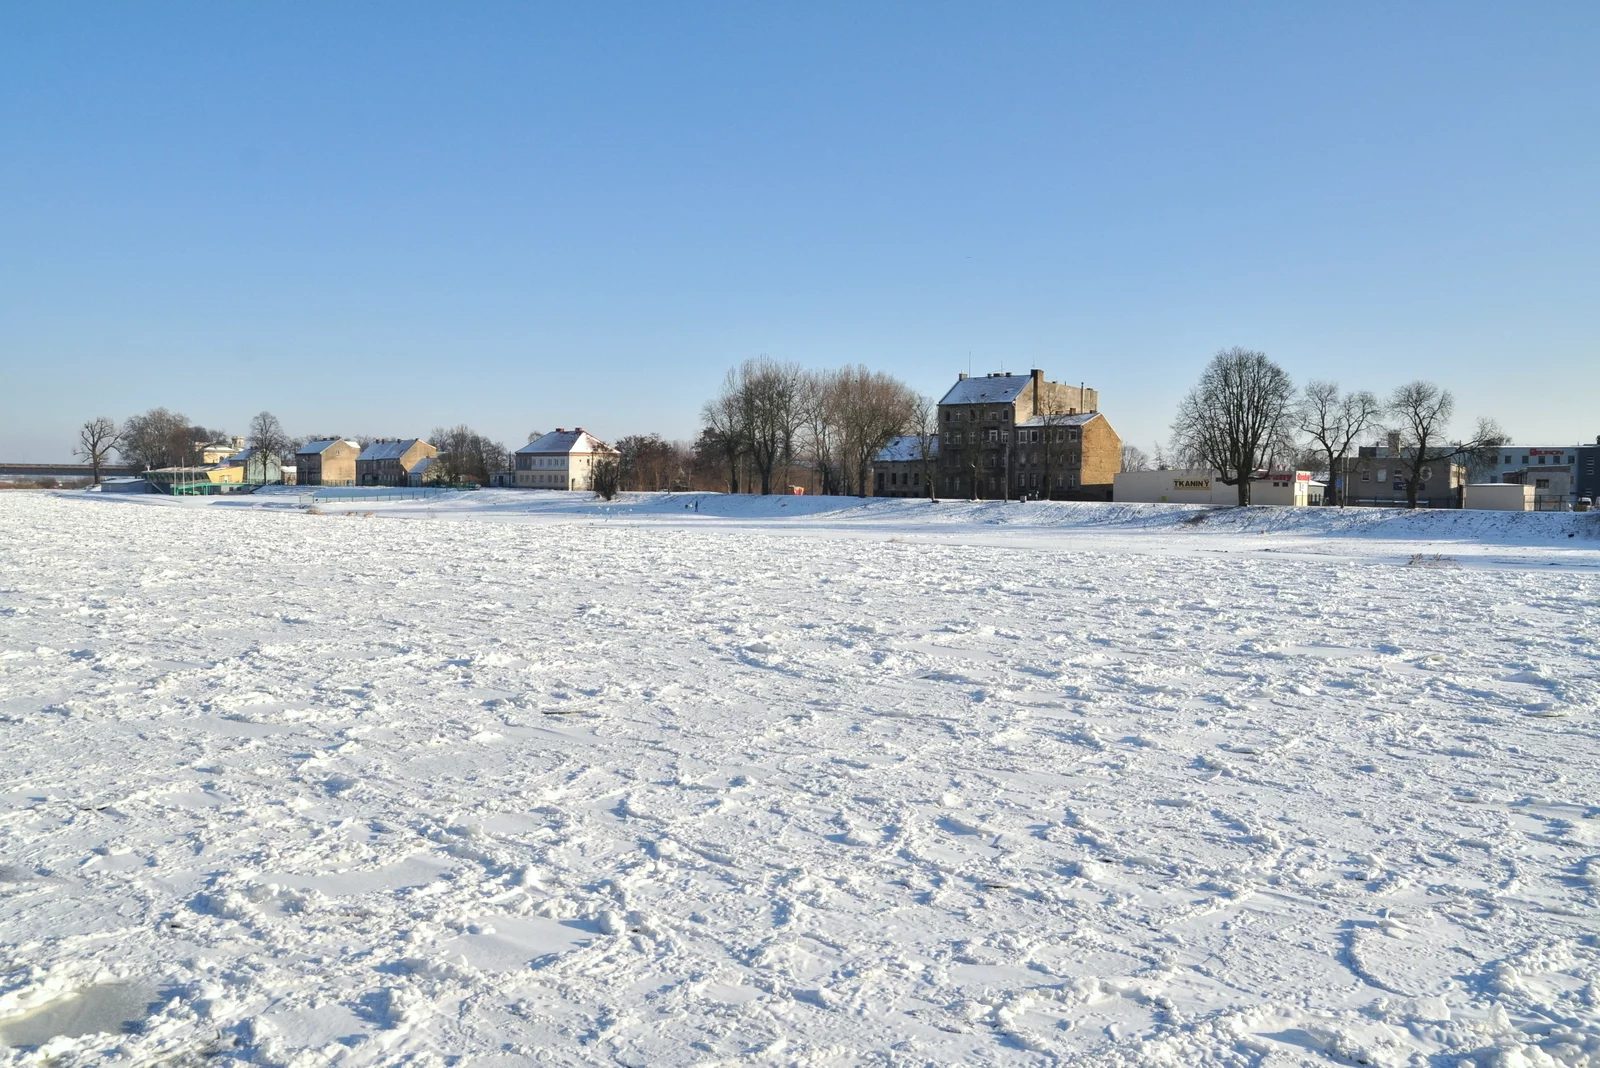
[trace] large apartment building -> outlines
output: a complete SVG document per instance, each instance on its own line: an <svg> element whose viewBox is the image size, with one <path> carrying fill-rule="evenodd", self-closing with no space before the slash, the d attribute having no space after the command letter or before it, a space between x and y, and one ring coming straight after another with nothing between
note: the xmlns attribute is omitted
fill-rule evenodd
<svg viewBox="0 0 1600 1068"><path fill-rule="evenodd" d="M1043 371L1035 368L1027 376L998 373L973 378L963 373L939 403L938 491L941 496L989 499L1034 498L1066 500L1111 500L1115 476L1121 465L1121 440L1099 409L1097 390L1044 380Z"/></svg>
<svg viewBox="0 0 1600 1068"><path fill-rule="evenodd" d="M437 447L419 439L375 440L362 449L356 460L356 474L358 485L403 486L418 484L428 461L438 457Z"/></svg>
<svg viewBox="0 0 1600 1068"><path fill-rule="evenodd" d="M570 430L559 428L518 449L514 455L514 478L516 487L558 490L591 490L593 466L601 460L619 456L615 449L586 432L581 426Z"/></svg>
<svg viewBox="0 0 1600 1068"><path fill-rule="evenodd" d="M321 439L307 442L296 451L297 482L301 485L324 486L351 486L356 484L356 460L361 450L359 443L348 439Z"/></svg>

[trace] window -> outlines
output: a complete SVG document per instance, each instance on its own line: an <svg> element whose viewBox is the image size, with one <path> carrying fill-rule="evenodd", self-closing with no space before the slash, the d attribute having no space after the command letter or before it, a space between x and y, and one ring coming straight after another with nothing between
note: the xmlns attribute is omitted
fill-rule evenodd
<svg viewBox="0 0 1600 1068"><path fill-rule="evenodd" d="M1385 481L1387 474L1387 469L1381 468L1377 470L1377 481Z"/></svg>
<svg viewBox="0 0 1600 1068"><path fill-rule="evenodd" d="M1505 455L1503 462L1506 465L1510 465L1513 461L1512 455Z"/></svg>
<svg viewBox="0 0 1600 1068"><path fill-rule="evenodd" d="M1538 458L1538 464L1542 465L1546 464L1546 457L1541 454Z"/></svg>
<svg viewBox="0 0 1600 1068"><path fill-rule="evenodd" d="M1002 442L1009 443L1011 435L1009 430L1004 430L1000 432L1000 438Z"/></svg>
<svg viewBox="0 0 1600 1068"><path fill-rule="evenodd" d="M992 442L998 440L998 432L996 429L990 428L987 433L988 440Z"/></svg>

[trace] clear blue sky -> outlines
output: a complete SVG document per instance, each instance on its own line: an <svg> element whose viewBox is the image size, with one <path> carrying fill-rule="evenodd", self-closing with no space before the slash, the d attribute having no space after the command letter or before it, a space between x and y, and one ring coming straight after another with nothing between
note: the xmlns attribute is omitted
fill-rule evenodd
<svg viewBox="0 0 1600 1068"><path fill-rule="evenodd" d="M959 370L1045 368L1051 378L1092 383L1122 436L1148 448L1210 353L1235 343L1268 351L1299 380L1318 375L1378 390L1424 375L1456 390L1463 418L1492 413L1522 442L1594 439L1600 420L1600 4L1121 4L23 3L0 6L0 460L64 460L81 420L165 405L234 431L267 407L294 433L409 435L463 420L515 446L530 429L582 424L609 438L642 431L692 437L699 407L731 363L760 353L822 367L861 361L938 395Z"/></svg>

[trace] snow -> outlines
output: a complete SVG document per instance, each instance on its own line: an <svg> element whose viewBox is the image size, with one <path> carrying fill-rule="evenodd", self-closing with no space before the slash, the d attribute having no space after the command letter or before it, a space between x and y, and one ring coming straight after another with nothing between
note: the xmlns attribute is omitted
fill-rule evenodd
<svg viewBox="0 0 1600 1068"><path fill-rule="evenodd" d="M990 374L976 377L970 376L959 379L941 399L938 405L1004 403L1016 400L1032 381L1031 375Z"/></svg>
<svg viewBox="0 0 1600 1068"><path fill-rule="evenodd" d="M399 459L410 449L418 443L419 439L406 439L402 440L384 440L371 442L358 454L357 461L377 461Z"/></svg>
<svg viewBox="0 0 1600 1068"><path fill-rule="evenodd" d="M903 462L917 462L923 459L923 449L925 439L928 457L937 456L939 439L936 435L931 435L924 439L920 434L894 436L874 457L874 463Z"/></svg>
<svg viewBox="0 0 1600 1068"><path fill-rule="evenodd" d="M615 451L611 447L580 428L573 430L560 429L548 433L516 450L516 454L538 455L549 454L577 454Z"/></svg>
<svg viewBox="0 0 1600 1068"><path fill-rule="evenodd" d="M322 453L333 445L342 443L359 448L359 443L348 439L321 439L304 443L297 451L295 455L314 455Z"/></svg>
<svg viewBox="0 0 1600 1068"><path fill-rule="evenodd" d="M306 510L293 489L220 499L17 493L0 496L0 1063L104 1064L797 1063L1572 1065L1600 1063L1600 748L1600 516L942 502L656 494L614 501L491 490L413 501L345 500Z"/></svg>

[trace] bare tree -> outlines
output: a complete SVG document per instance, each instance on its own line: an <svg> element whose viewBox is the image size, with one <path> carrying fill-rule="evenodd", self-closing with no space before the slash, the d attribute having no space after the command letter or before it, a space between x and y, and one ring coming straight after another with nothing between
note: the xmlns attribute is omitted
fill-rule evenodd
<svg viewBox="0 0 1600 1068"><path fill-rule="evenodd" d="M1216 470L1219 482L1237 487L1239 506L1250 504L1252 480L1286 449L1292 424L1294 387L1287 373L1263 353L1236 347L1218 352L1202 375L1201 380L1181 402L1173 427L1174 443L1185 461Z"/></svg>
<svg viewBox="0 0 1600 1068"><path fill-rule="evenodd" d="M1423 379L1396 387L1386 409L1398 436L1397 469L1402 472L1409 509L1417 508L1421 487L1428 480L1424 470L1437 463L1453 464L1464 458L1479 455L1486 456L1509 439L1492 419L1480 418L1470 439L1451 442L1445 440L1456 403L1451 392Z"/></svg>
<svg viewBox="0 0 1600 1068"><path fill-rule="evenodd" d="M645 491L667 490L683 481L688 464L687 450L679 444L666 441L658 434L626 436L616 443L620 464L619 487L624 490Z"/></svg>
<svg viewBox="0 0 1600 1068"><path fill-rule="evenodd" d="M913 459L917 464L930 501L936 499L936 482L939 440L938 408L935 399L922 395L913 395L910 400L907 428L909 435L913 438L912 447Z"/></svg>
<svg viewBox="0 0 1600 1068"><path fill-rule="evenodd" d="M1343 507L1348 497L1344 487L1346 459L1355 443L1376 426L1383 406L1371 391L1341 392L1337 382L1315 380L1306 384L1300 401L1298 425L1300 431L1308 436L1319 454L1319 463L1325 461L1329 479L1328 491L1329 501Z"/></svg>
<svg viewBox="0 0 1600 1068"><path fill-rule="evenodd" d="M836 372L836 410L845 471L857 496L868 496L872 460L891 439L902 434L911 421L916 395L905 384L885 373L869 371L863 364Z"/></svg>
<svg viewBox="0 0 1600 1068"><path fill-rule="evenodd" d="M510 463L510 455L504 446L464 424L449 428L435 428L431 436L431 443L439 450L436 465L440 469L439 480L455 483L475 482L481 485L488 485L496 472L506 469Z"/></svg>
<svg viewBox="0 0 1600 1068"><path fill-rule="evenodd" d="M802 419L802 441L805 454L820 478L822 495L836 495L842 493L844 480L842 458L843 454L842 429L839 417L842 393L836 372L812 371L805 374L800 390L800 404Z"/></svg>
<svg viewBox="0 0 1600 1068"><path fill-rule="evenodd" d="M609 454L593 462L590 471L590 481L592 490L603 500L612 501L620 490L623 476L623 463L618 456Z"/></svg>
<svg viewBox="0 0 1600 1068"><path fill-rule="evenodd" d="M148 469L178 466L195 463L198 458L197 445L209 440L210 434L202 428L191 425L187 416L160 407L127 418L116 441L116 449L124 460Z"/></svg>
<svg viewBox="0 0 1600 1068"><path fill-rule="evenodd" d="M295 445L275 415L267 411L261 411L251 420L247 440L253 455L246 460L246 479L250 477L249 468L252 462L259 464L261 482L269 481L271 477L271 459L276 459L281 467L284 456Z"/></svg>
<svg viewBox="0 0 1600 1068"><path fill-rule="evenodd" d="M78 437L79 445L73 452L86 460L91 467L94 485L98 485L102 482L101 469L107 464L110 452L118 446L118 429L116 423L108 417L96 417L85 422L79 429Z"/></svg>
<svg viewBox="0 0 1600 1068"><path fill-rule="evenodd" d="M1130 444L1123 444L1121 451L1121 471L1126 472L1144 471L1150 469L1150 457L1138 446Z"/></svg>
<svg viewBox="0 0 1600 1068"><path fill-rule="evenodd" d="M702 418L704 429L701 436L702 443L712 446L721 454L726 465L729 493L736 494L740 492L739 479L740 463L745 454L746 430L746 413L737 369L730 369L718 395L702 407Z"/></svg>
<svg viewBox="0 0 1600 1068"><path fill-rule="evenodd" d="M795 363L778 363L765 355L745 362L733 372L741 416L745 450L759 476L762 495L771 494L773 487L773 475L780 462L786 466L793 454L796 435L804 421L800 392L804 374Z"/></svg>

